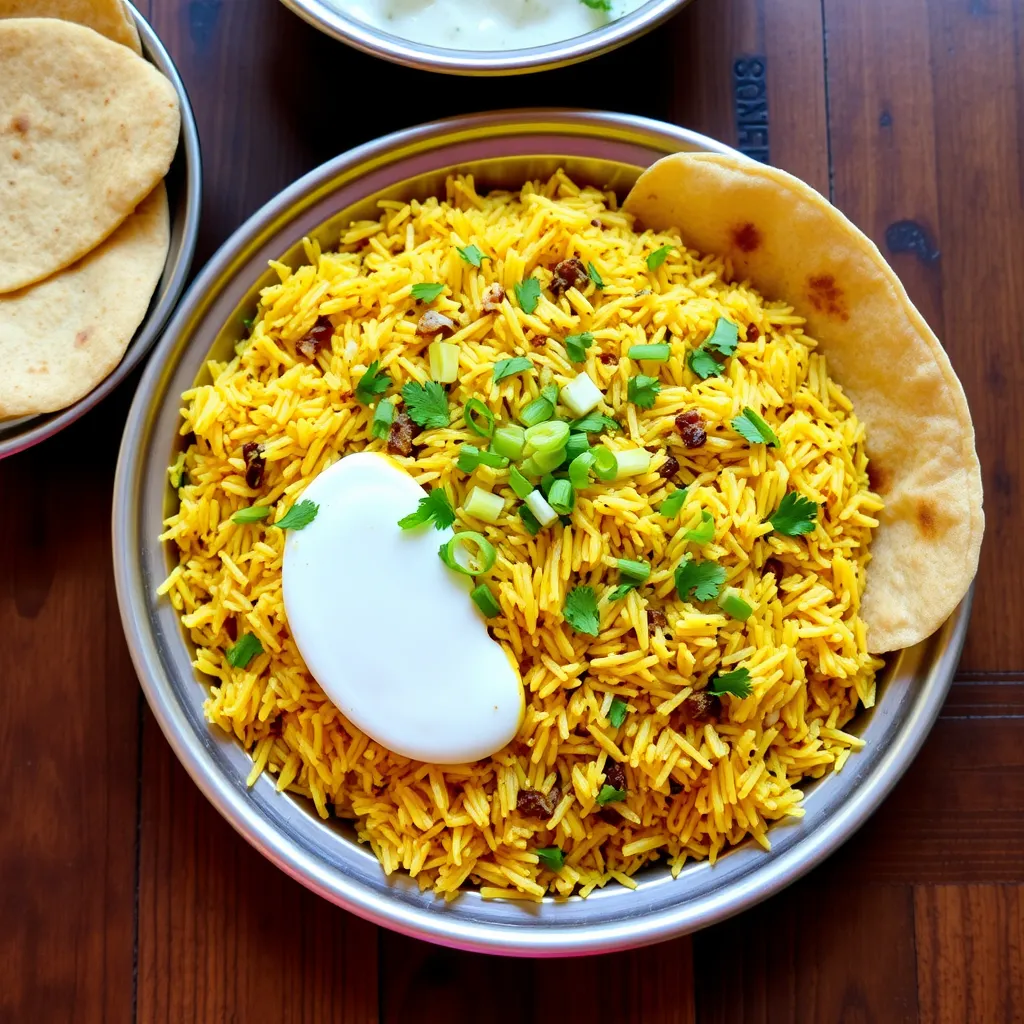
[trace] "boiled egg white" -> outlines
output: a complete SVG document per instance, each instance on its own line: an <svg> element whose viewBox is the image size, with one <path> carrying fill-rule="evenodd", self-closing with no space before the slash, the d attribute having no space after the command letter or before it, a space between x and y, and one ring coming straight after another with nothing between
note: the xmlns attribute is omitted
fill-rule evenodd
<svg viewBox="0 0 1024 1024"><path fill-rule="evenodd" d="M442 764L467 763L496 753L516 735L525 709L520 675L500 645L491 638L469 595L471 579L448 568L437 555L440 545L452 537L451 528L439 531L430 526L403 531L396 523L415 510L425 492L398 464L378 453L358 453L344 457L313 480L301 496L319 505L317 517L307 527L287 533L283 564L283 597L290 630L306 665L327 696L351 722L389 750L409 758Z"/></svg>

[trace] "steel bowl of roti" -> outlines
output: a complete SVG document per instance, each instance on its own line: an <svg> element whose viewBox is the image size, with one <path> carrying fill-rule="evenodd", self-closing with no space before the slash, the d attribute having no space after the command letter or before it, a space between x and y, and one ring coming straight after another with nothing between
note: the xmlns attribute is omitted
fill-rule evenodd
<svg viewBox="0 0 1024 1024"><path fill-rule="evenodd" d="M529 955L592 953L655 941L711 923L776 891L832 852L877 806L915 755L944 699L963 639L983 528L981 484L968 405L947 357L872 242L808 186L697 134L620 114L521 112L470 117L410 130L350 152L298 182L243 227L195 282L142 381L124 435L114 499L115 574L126 636L148 700L184 766L230 822L273 861L325 897L392 928L463 948Z"/></svg>
<svg viewBox="0 0 1024 1024"><path fill-rule="evenodd" d="M146 22L124 0L0 0L0 245L0 355L6 368L0 384L0 457L25 449L64 428L109 394L148 352L184 289L198 234L201 182L198 136L187 95L167 52Z"/></svg>

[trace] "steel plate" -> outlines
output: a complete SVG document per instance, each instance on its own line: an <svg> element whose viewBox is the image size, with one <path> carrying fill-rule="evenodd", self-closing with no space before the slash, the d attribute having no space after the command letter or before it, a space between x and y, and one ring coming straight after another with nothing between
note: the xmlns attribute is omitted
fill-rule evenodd
<svg viewBox="0 0 1024 1024"><path fill-rule="evenodd" d="M339 157L300 180L255 215L225 244L195 282L148 365L127 422L115 483L113 537L118 598L131 653L152 710L179 758L207 797L245 838L282 869L317 893L377 923L415 936L465 949L532 956L596 953L655 942L714 923L780 890L835 850L877 807L917 753L943 702L957 662L968 618L969 597L933 638L892 658L880 685L878 705L849 726L868 742L864 751L851 757L842 771L808 787L803 820L773 826L770 854L750 842L724 855L715 866L692 864L674 881L665 868L651 867L639 875L637 892L614 886L582 898L533 904L485 901L472 891L447 904L404 876L387 879L371 852L340 824L322 822L301 799L279 794L266 776L246 789L250 759L233 740L205 722L201 709L206 693L191 666L191 651L173 608L154 593L172 566L171 553L156 540L173 499L165 472L179 445L179 393L201 378L207 355L226 352L241 335L240 318L251 314L269 257L301 262L300 239L310 233L329 245L336 243L338 225L371 213L375 199L434 195L452 169L473 171L479 187L516 185L563 165L574 178L625 192L641 169L668 151L726 149L721 144L678 128L622 115L544 111L472 116L401 132Z"/></svg>

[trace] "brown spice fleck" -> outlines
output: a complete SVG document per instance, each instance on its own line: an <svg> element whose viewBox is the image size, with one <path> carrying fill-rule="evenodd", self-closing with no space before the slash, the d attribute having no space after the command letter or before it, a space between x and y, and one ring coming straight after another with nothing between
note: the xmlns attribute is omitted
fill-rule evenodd
<svg viewBox="0 0 1024 1024"><path fill-rule="evenodd" d="M435 334L441 331L450 332L454 330L454 323L450 318L435 310L427 310L417 323L417 333L423 335Z"/></svg>
<svg viewBox="0 0 1024 1024"><path fill-rule="evenodd" d="M746 341L750 343L756 342L760 337L760 333L759 328L754 324L752 323L748 325L746 332Z"/></svg>
<svg viewBox="0 0 1024 1024"><path fill-rule="evenodd" d="M412 441L420 430L406 411L402 409L395 417L389 429L386 446L388 453L394 455L409 456L412 452Z"/></svg>
<svg viewBox="0 0 1024 1024"><path fill-rule="evenodd" d="M561 790L557 780L546 795L537 790L520 790L517 797L516 810L528 816L550 818L561 799Z"/></svg>
<svg viewBox="0 0 1024 1024"><path fill-rule="evenodd" d="M499 310L502 302L505 297L504 289L500 283L494 282L485 289L481 297L482 303L482 311L491 312Z"/></svg>
<svg viewBox="0 0 1024 1024"><path fill-rule="evenodd" d="M322 349L330 344L334 328L329 318L325 316L319 316L313 326L296 344L297 351L306 358L312 360Z"/></svg>
<svg viewBox="0 0 1024 1024"><path fill-rule="evenodd" d="M248 442L242 446L242 456L245 463L245 481L248 487L256 489L262 485L265 469L265 463L263 455L264 446L257 442Z"/></svg>
<svg viewBox="0 0 1024 1024"><path fill-rule="evenodd" d="M618 357L613 353L607 352L603 352L598 357L601 362L606 365L611 365L618 362Z"/></svg>
<svg viewBox="0 0 1024 1024"><path fill-rule="evenodd" d="M592 227L601 228L601 223L598 219L595 218L590 221Z"/></svg>
<svg viewBox="0 0 1024 1024"><path fill-rule="evenodd" d="M675 417L675 427L680 432L685 446L689 449L701 448L706 442L707 436L703 422L703 418L700 412L696 410L688 410Z"/></svg>
<svg viewBox="0 0 1024 1024"><path fill-rule="evenodd" d="M587 281L587 271L582 262L576 257L559 262L554 268L554 275L550 285L551 290L557 297L572 287L578 287Z"/></svg>
<svg viewBox="0 0 1024 1024"><path fill-rule="evenodd" d="M651 608L647 608L647 621L649 630L654 629L666 630L668 626L667 618L663 611Z"/></svg>
<svg viewBox="0 0 1024 1024"><path fill-rule="evenodd" d="M622 791L627 791L627 780L624 766L618 762L613 762L605 766L605 784Z"/></svg>
<svg viewBox="0 0 1024 1024"><path fill-rule="evenodd" d="M237 639L237 624L234 616L228 616L224 622L224 629L233 644Z"/></svg>
<svg viewBox="0 0 1024 1024"><path fill-rule="evenodd" d="M705 691L700 691L685 699L681 706L682 716L688 721L698 723L706 722L719 713L721 703L720 698Z"/></svg>

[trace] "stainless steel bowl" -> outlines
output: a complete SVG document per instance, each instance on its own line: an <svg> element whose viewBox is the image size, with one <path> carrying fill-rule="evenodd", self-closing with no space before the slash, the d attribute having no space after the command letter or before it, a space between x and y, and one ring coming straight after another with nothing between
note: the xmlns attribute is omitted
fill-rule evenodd
<svg viewBox="0 0 1024 1024"><path fill-rule="evenodd" d="M404 131L344 154L298 181L250 219L217 253L192 286L146 370L127 421L115 482L113 525L116 582L122 618L134 662L153 712L180 760L210 801L245 838L283 870L319 894L377 923L425 939L472 950L532 956L595 953L659 941L718 921L780 890L835 850L876 808L917 753L944 699L959 656L968 618L969 598L932 639L893 658L880 685L878 705L851 725L868 742L864 751L851 757L842 772L808 787L803 820L773 826L770 854L749 843L725 854L714 867L692 863L674 881L665 867L653 866L639 875L637 892L611 886L588 897L536 905L483 900L472 891L447 904L404 876L387 879L371 852L341 823L323 823L303 800L277 793L266 775L250 790L244 784L252 762L234 740L206 723L201 708L207 691L192 668L190 647L173 608L154 593L172 566L172 553L156 539L174 500L165 473L179 445L179 394L202 376L207 355L222 356L242 334L241 317L251 315L259 288L273 278L265 269L269 257L302 263L300 240L306 234L334 246L340 224L372 214L376 199L435 195L451 170L473 171L479 187L514 185L562 166L576 179L625 192L643 167L673 150L726 150L720 143L676 127L622 115L572 112L512 112L461 118Z"/></svg>
<svg viewBox="0 0 1024 1024"><path fill-rule="evenodd" d="M320 30L367 53L407 66L450 74L485 76L519 74L562 67L608 52L651 30L691 0L652 0L622 17L588 33L565 40L527 48L489 51L440 48L387 33L367 23L344 13L326 0L283 0L286 6Z"/></svg>
<svg viewBox="0 0 1024 1024"><path fill-rule="evenodd" d="M65 409L49 414L0 420L0 459L35 445L66 427L92 408L113 390L138 364L151 348L170 316L184 289L197 241L201 200L201 167L199 137L188 96L170 56L155 33L134 7L128 4L137 26L145 55L172 83L180 100L181 130L179 146L166 179L170 209L170 243L164 271L158 283L148 311L120 362L111 373L89 393Z"/></svg>

